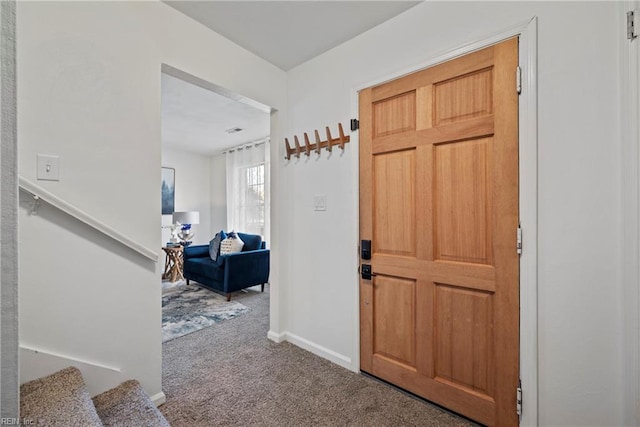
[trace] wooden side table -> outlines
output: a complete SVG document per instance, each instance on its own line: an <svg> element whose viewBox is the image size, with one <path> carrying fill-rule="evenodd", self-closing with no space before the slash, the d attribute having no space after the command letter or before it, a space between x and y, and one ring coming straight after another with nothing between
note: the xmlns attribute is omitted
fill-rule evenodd
<svg viewBox="0 0 640 427"><path fill-rule="evenodd" d="M183 254L184 250L182 246L175 247L163 247L162 250L166 253L165 266L164 272L162 276L162 280L168 279L172 282L183 279Z"/></svg>

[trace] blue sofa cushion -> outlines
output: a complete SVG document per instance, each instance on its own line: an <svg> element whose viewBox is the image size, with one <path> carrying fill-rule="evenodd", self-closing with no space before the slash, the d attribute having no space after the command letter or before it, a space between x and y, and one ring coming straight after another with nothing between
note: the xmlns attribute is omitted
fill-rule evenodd
<svg viewBox="0 0 640 427"><path fill-rule="evenodd" d="M242 252L251 251L261 249L262 243L262 239L260 235L247 234L238 232L238 235L244 243L244 248L243 246Z"/></svg>
<svg viewBox="0 0 640 427"><path fill-rule="evenodd" d="M193 258L186 261L189 265L188 270L200 276L206 277L220 282L224 281L224 269L218 267L217 262L212 261L209 257L204 257L200 258ZM223 257L218 257L219 259Z"/></svg>
<svg viewBox="0 0 640 427"><path fill-rule="evenodd" d="M193 245L185 247L184 252L184 259L196 258L205 257L209 258L208 245Z"/></svg>
<svg viewBox="0 0 640 427"><path fill-rule="evenodd" d="M210 258L215 262L220 252L220 244L222 240L226 239L226 234L221 230L220 232L216 234L209 244L209 252Z"/></svg>
<svg viewBox="0 0 640 427"><path fill-rule="evenodd" d="M229 254L220 254L215 262L217 267L221 269L222 270L224 270L224 267L225 261Z"/></svg>

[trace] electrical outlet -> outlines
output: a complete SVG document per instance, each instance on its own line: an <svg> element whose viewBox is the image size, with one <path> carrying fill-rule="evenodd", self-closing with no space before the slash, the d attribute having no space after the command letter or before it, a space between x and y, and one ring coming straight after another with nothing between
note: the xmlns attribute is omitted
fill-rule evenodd
<svg viewBox="0 0 640 427"><path fill-rule="evenodd" d="M314 196L314 210L317 211L325 211L327 210L326 205L326 196L324 195L316 195L318 196Z"/></svg>
<svg viewBox="0 0 640 427"><path fill-rule="evenodd" d="M47 155L41 154L37 154L37 180L60 181L60 161L59 156Z"/></svg>

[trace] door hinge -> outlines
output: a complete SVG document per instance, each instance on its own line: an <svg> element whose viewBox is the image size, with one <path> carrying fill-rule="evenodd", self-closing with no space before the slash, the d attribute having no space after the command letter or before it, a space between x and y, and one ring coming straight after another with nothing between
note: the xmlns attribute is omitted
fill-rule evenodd
<svg viewBox="0 0 640 427"><path fill-rule="evenodd" d="M517 393L516 400L516 411L518 416L521 417L522 415L522 404L523 406L522 397L522 387L521 380L519 380L518 385L516 392Z"/></svg>
<svg viewBox="0 0 640 427"><path fill-rule="evenodd" d="M635 10L626 12L627 20L627 39L631 41L638 37L638 26L636 21L638 14Z"/></svg>
<svg viewBox="0 0 640 427"><path fill-rule="evenodd" d="M520 66L519 65L516 69L516 89L518 94L521 94L522 92L522 71Z"/></svg>
<svg viewBox="0 0 640 427"><path fill-rule="evenodd" d="M351 119L350 124L351 131L355 131L359 129L359 120L357 119Z"/></svg>
<svg viewBox="0 0 640 427"><path fill-rule="evenodd" d="M522 254L522 229L520 225L519 225L517 229L516 248L517 254Z"/></svg>

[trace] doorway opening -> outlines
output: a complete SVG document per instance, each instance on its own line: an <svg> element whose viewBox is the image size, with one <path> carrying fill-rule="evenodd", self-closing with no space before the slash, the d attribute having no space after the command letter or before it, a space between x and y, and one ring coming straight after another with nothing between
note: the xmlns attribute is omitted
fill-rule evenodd
<svg viewBox="0 0 640 427"><path fill-rule="evenodd" d="M270 268L270 193L270 132L271 108L267 106L164 64L161 79L162 244L165 260L162 275L163 343L212 327L221 322L241 317L252 309L242 303L250 296L263 299L268 315L269 299L268 280Z"/></svg>

